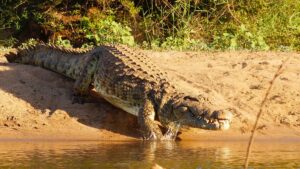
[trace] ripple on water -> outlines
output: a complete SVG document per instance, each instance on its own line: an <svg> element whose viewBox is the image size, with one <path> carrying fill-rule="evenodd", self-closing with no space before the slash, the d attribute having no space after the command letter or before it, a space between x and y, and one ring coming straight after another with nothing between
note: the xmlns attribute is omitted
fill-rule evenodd
<svg viewBox="0 0 300 169"><path fill-rule="evenodd" d="M182 169L205 168L242 168L246 151L247 142L199 142L194 141L184 142L162 142L158 143L154 142L116 142L105 141L101 142L0 142L0 168L131 168L150 168L156 163L166 168ZM250 164L251 168L300 168L300 143L296 142L284 143L286 142L277 143L261 142L254 144L253 150L251 155Z"/></svg>

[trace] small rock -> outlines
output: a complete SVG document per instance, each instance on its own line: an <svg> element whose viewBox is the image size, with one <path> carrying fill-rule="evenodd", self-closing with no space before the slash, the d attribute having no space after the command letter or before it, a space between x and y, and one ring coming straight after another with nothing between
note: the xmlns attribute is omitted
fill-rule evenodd
<svg viewBox="0 0 300 169"><path fill-rule="evenodd" d="M267 126L265 125L261 125L257 127L257 130L263 130L267 129Z"/></svg>
<svg viewBox="0 0 300 169"><path fill-rule="evenodd" d="M253 89L260 90L264 88L260 85L250 85L250 87L248 88Z"/></svg>
<svg viewBox="0 0 300 169"><path fill-rule="evenodd" d="M266 61L262 61L264 62L259 62L259 64L264 65L268 65L270 63Z"/></svg>
<svg viewBox="0 0 300 169"><path fill-rule="evenodd" d="M283 116L280 120L280 123L285 125L290 126L290 122L288 118L284 117Z"/></svg>
<svg viewBox="0 0 300 169"><path fill-rule="evenodd" d="M229 76L231 74L227 71L222 74L225 76Z"/></svg>
<svg viewBox="0 0 300 169"><path fill-rule="evenodd" d="M246 66L247 68L247 63L245 62L243 62L242 64L242 68L243 70Z"/></svg>
<svg viewBox="0 0 300 169"><path fill-rule="evenodd" d="M240 130L242 134L245 134L246 132L247 131L245 127L240 127Z"/></svg>
<svg viewBox="0 0 300 169"><path fill-rule="evenodd" d="M281 77L280 79L284 81L288 81L289 79L285 77Z"/></svg>
<svg viewBox="0 0 300 169"><path fill-rule="evenodd" d="M296 115L296 112L290 111L289 110L288 115Z"/></svg>

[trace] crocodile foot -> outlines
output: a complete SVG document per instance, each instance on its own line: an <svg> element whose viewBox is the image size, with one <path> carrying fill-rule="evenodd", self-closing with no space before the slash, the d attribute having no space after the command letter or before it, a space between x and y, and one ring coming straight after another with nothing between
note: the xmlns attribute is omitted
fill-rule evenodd
<svg viewBox="0 0 300 169"><path fill-rule="evenodd" d="M143 134L143 140L157 140L160 138L154 133L156 132L149 132L151 133Z"/></svg>

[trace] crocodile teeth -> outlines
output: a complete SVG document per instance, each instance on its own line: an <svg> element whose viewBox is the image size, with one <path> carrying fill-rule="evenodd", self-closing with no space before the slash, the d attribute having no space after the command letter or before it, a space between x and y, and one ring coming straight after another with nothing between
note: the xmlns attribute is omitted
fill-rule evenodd
<svg viewBox="0 0 300 169"><path fill-rule="evenodd" d="M227 120L221 119L223 120L218 120L220 130L221 129L222 130L226 130L230 128L230 122L231 121Z"/></svg>

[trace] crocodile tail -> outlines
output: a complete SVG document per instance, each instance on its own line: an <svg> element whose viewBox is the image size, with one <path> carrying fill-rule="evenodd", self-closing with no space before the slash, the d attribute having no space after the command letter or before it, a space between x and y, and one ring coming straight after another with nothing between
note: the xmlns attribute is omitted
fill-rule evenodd
<svg viewBox="0 0 300 169"><path fill-rule="evenodd" d="M44 43L40 43L35 45L30 45L26 47L20 48L22 47L19 47L14 51L4 55L8 61L9 62L19 63L28 64L33 64L35 63L31 63L34 59L34 55L37 49L38 49L48 46Z"/></svg>
<svg viewBox="0 0 300 169"><path fill-rule="evenodd" d="M6 56L7 61L11 63L23 63L22 60L23 55L25 57L29 55L30 51L33 51L36 47L38 45L29 45L26 47L22 47L24 48L19 47L15 50L4 55L5 58ZM41 44L45 45L46 44L42 41L38 41L39 44Z"/></svg>
<svg viewBox="0 0 300 169"><path fill-rule="evenodd" d="M25 48L18 48L15 52L11 52L5 55L5 56L9 62L13 62L18 63L34 65L42 67L56 72L64 75L73 79L77 78L82 70L84 63L84 56L89 50L66 49L56 46L43 43L38 44L29 46Z"/></svg>
<svg viewBox="0 0 300 169"><path fill-rule="evenodd" d="M8 62L15 62L16 59L20 57L18 54L18 52L13 51L15 52L10 52L4 55L6 58Z"/></svg>

